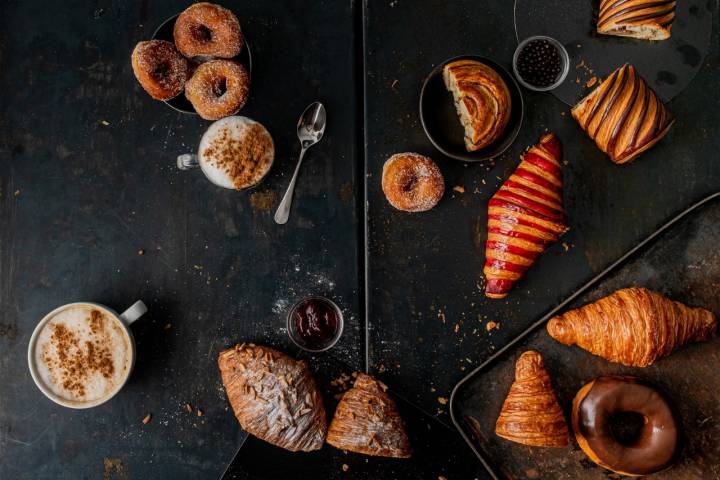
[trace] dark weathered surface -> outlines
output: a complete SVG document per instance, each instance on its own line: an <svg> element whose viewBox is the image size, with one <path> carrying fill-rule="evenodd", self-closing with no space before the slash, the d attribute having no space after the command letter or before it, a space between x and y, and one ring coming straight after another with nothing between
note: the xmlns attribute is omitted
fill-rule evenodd
<svg viewBox="0 0 720 480"><path fill-rule="evenodd" d="M614 166L578 128L566 107L551 95L525 92L525 120L516 144L489 169L479 165L466 165L444 158L432 149L419 124L416 107L423 78L440 61L459 54L476 54L491 57L509 67L515 43L511 2L412 2L400 0L391 2L369 2L367 26L367 161L369 218L370 346L371 370L413 402L447 422L447 407L439 402L464 375L600 270L677 212L704 195L720 188L719 137L714 134L720 100L713 93L720 88L718 75L717 4L715 8L713 45L703 66L688 89L667 105L677 117L677 122L663 142L628 166ZM570 229L561 242L548 250L505 300L488 300L483 295L481 281L484 252L487 201L518 163L518 155L547 129L555 131L565 145L565 201ZM435 157L446 178L446 195L436 208L424 214L407 214L394 210L384 199L379 182L383 161L397 151L415 151ZM485 331L489 320L499 323L499 330ZM453 192L454 186L463 186L466 193Z"/></svg>
<svg viewBox="0 0 720 480"><path fill-rule="evenodd" d="M720 473L720 443L718 439L720 405L717 400L720 383L717 370L720 365L720 338L688 346L646 368L634 368L610 363L579 348L563 345L549 337L544 324L520 343L502 354L499 358L466 381L456 392L453 411L470 438L475 437L478 446L500 478L527 478L532 470L538 478L576 478L599 480L607 478L607 472L590 461L574 441L568 449L533 449L503 440L494 434L495 421L514 377L515 362L522 352L532 348L542 352L560 402L569 421L574 396L583 385L600 375L628 375L640 377L661 388L674 403L683 424L683 448L673 468L656 474L652 478L677 480L719 477ZM720 200L716 198L690 215L666 232L654 242L569 305L563 312L595 301L619 289L634 286L644 286L688 305L706 308L717 314L720 310L720 297L716 294L720 283L720 254L706 248L720 239Z"/></svg>
<svg viewBox="0 0 720 480"><path fill-rule="evenodd" d="M4 2L0 8L0 188L0 478L103 478L104 472L112 478L217 478L243 436L227 405L216 367L217 352L239 340L262 341L296 354L284 332L285 310L295 299L309 293L327 294L343 307L346 320L344 336L332 353L356 369L362 367L358 278L357 209L353 194L360 160L357 156L351 2L278 1L230 2L253 46L253 85L250 101L242 113L265 124L276 140L277 161L268 179L254 192L238 193L214 188L199 172L179 172L175 167L175 155L194 149L209 122L176 112L146 96L134 79L129 56L136 41L149 38L159 23L188 5L186 1L158 2ZM120 310L141 297L151 311L132 328L139 345L136 369L126 389L109 403L88 411L70 411L54 405L35 388L26 366L27 341L37 321L52 308L70 301L95 300ZM296 191L295 207L288 226L276 226L271 215L288 182L299 150L294 127L305 106L316 99L325 102L330 122L324 140L309 152ZM204 410L203 418L184 411L186 401ZM152 422L143 427L141 419L152 412Z"/></svg>

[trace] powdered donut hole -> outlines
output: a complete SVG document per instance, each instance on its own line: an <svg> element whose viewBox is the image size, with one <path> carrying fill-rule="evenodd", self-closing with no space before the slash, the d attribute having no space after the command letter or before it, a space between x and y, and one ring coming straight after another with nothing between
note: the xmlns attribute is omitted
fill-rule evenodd
<svg viewBox="0 0 720 480"><path fill-rule="evenodd" d="M241 64L226 60L214 60L198 66L193 75L185 86L185 95L200 116L207 120L216 120L237 113L245 104L249 95L250 79L248 72Z"/></svg>
<svg viewBox="0 0 720 480"><path fill-rule="evenodd" d="M160 40L140 41L132 52L131 61L134 74L142 87L153 98L159 100L169 100L182 92L188 75L188 61L180 53L171 42Z"/></svg>
<svg viewBox="0 0 720 480"><path fill-rule="evenodd" d="M244 43L243 37L238 19L230 10L215 4L204 2L193 4L180 14L176 21L173 32L175 43L179 51L187 57L205 56L209 57L232 58L239 54Z"/></svg>
<svg viewBox="0 0 720 480"><path fill-rule="evenodd" d="M385 195L390 204L397 209L409 212L419 212L426 211L434 207L443 196L445 187L443 175L433 160L427 157L414 153L399 153L390 157L384 164L382 178L382 188Z"/></svg>

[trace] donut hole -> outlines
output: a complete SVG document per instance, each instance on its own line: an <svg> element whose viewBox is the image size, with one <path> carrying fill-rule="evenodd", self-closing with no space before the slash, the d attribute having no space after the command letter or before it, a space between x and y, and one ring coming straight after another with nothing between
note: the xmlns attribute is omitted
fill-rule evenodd
<svg viewBox="0 0 720 480"><path fill-rule="evenodd" d="M227 81L226 77L219 77L212 83L212 91L215 96L219 98L223 96L227 91Z"/></svg>
<svg viewBox="0 0 720 480"><path fill-rule="evenodd" d="M407 193L413 191L417 186L418 182L418 178L413 175L408 175L403 177L400 183L400 187L403 192Z"/></svg>
<svg viewBox="0 0 720 480"><path fill-rule="evenodd" d="M199 42L206 43L211 42L213 37L212 32L209 28L204 25L197 25L192 28L192 32L194 39Z"/></svg>
<svg viewBox="0 0 720 480"><path fill-rule="evenodd" d="M647 420L645 416L640 413L627 411L629 412L616 412L609 417L609 425L610 431L617 442L623 445L627 446L636 444L639 440L641 436Z"/></svg>

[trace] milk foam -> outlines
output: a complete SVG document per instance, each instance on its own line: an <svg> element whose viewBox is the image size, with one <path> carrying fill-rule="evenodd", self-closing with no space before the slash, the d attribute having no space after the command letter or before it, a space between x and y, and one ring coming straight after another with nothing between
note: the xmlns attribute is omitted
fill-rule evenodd
<svg viewBox="0 0 720 480"><path fill-rule="evenodd" d="M90 305L77 305L68 308L57 313L47 321L37 336L35 347L35 368L41 382L56 396L66 401L84 403L100 400L114 393L117 388L122 385L130 372L132 360L132 350L129 337L115 316L101 308Z"/></svg>
<svg viewBox="0 0 720 480"><path fill-rule="evenodd" d="M216 152L221 149L219 145L236 145L253 140L248 137L248 127L255 125L261 125L253 120L242 116L230 116L214 122L203 135L199 147L199 162L203 171L210 181L219 186L230 189L238 188L233 179L227 171L210 152ZM271 146L264 154L264 158L259 161L258 170L251 182L259 182L269 169L274 158L274 148L269 133L265 130ZM243 159L238 158L240 163Z"/></svg>

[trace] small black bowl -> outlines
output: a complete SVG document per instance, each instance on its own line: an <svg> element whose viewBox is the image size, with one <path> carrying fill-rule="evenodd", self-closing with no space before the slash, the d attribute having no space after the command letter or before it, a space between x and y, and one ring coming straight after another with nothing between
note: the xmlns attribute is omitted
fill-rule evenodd
<svg viewBox="0 0 720 480"><path fill-rule="evenodd" d="M157 28L152 37L153 40L164 40L174 42L174 35L173 35L175 23L180 14L179 13L172 16L166 20ZM173 109L182 113L193 114L197 113L189 100L185 96L183 91L174 98L163 102ZM244 44L239 54L235 57L231 59L243 65L247 70L250 77L252 72L252 59L250 50L250 46L246 38L244 38ZM196 57L190 61L197 63L203 63L211 58Z"/></svg>
<svg viewBox="0 0 720 480"><path fill-rule="evenodd" d="M481 162L497 157L510 147L519 133L523 118L523 100L520 88L514 78L507 70L497 63L487 58L475 55L464 55L449 59L436 66L424 82L421 92L419 105L421 122L424 130L429 139L436 148L446 156L465 162ZM465 147L464 140L464 130L457 113L452 94L446 88L443 78L443 69L446 64L460 59L476 60L492 68L500 75L507 85L511 98L511 113L509 121L501 136L492 144L478 151L468 152Z"/></svg>

